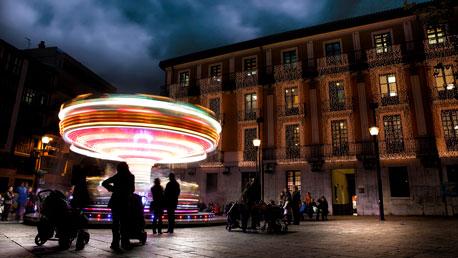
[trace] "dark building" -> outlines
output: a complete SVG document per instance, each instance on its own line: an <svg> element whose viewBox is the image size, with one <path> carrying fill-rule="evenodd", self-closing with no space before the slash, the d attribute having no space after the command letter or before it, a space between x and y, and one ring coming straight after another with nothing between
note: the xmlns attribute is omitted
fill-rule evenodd
<svg viewBox="0 0 458 258"><path fill-rule="evenodd" d="M41 183L67 184L68 178L64 176L69 174L74 162L78 161L80 157L69 152L68 147L63 142L59 134L58 125L59 120L57 116L61 104L81 94L90 93L110 93L115 92L115 88L78 61L56 47L45 47L44 42L34 49L20 50L0 39L0 85L2 89L0 108L0 117L2 124L0 131L0 192L4 191L8 185L17 184L22 181L28 181L30 185L37 185L35 181L38 177Z"/></svg>
<svg viewBox="0 0 458 258"><path fill-rule="evenodd" d="M333 214L352 214L355 208L360 215L378 214L376 165L378 161L376 149L380 155L385 214L458 214L457 182L458 174L458 111L457 72L458 68L457 7L454 1L436 1L405 8L400 8L282 33L165 60L159 63L165 74L166 94L172 98L205 106L213 110L223 124L222 138L218 150L204 162L173 167L187 181L196 181L201 187L201 195L206 201L223 202L239 199L243 184L251 177L256 176L257 151L252 139L261 138L261 167L265 174L265 200L276 200L281 190L298 186L304 196L308 190L316 199L323 195L328 199ZM369 133L369 128L375 124L379 129L377 146Z"/></svg>

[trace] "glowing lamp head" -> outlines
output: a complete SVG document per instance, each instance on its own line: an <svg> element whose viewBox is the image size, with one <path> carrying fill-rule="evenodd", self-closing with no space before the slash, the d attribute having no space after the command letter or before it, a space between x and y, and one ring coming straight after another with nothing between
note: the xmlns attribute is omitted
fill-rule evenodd
<svg viewBox="0 0 458 258"><path fill-rule="evenodd" d="M257 138L255 139L253 139L253 144L255 147L259 147L261 144L261 140Z"/></svg>
<svg viewBox="0 0 458 258"><path fill-rule="evenodd" d="M377 136L379 133L379 128L375 126L371 127L370 126L369 131L371 136Z"/></svg>
<svg viewBox="0 0 458 258"><path fill-rule="evenodd" d="M53 139L47 136L43 136L41 140L43 144L49 144L50 140L51 142L52 140Z"/></svg>

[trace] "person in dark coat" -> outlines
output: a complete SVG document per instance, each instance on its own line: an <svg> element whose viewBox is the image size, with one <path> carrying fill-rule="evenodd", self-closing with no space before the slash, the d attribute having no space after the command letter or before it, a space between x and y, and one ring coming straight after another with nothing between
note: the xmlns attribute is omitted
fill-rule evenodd
<svg viewBox="0 0 458 258"><path fill-rule="evenodd" d="M153 212L154 217L152 223L153 234L157 233L162 234L162 226L163 222L162 220L164 205L164 190L160 183L160 179L156 178L154 181L154 185L151 189L152 197L152 201L151 208Z"/></svg>
<svg viewBox="0 0 458 258"><path fill-rule="evenodd" d="M73 167L72 171L71 184L73 187L73 191L72 200L70 201L71 207L77 209L81 209L85 207L89 204L89 194L87 184L87 180L86 180L88 172L88 168L86 162L82 162L82 163Z"/></svg>
<svg viewBox="0 0 458 258"><path fill-rule="evenodd" d="M4 198L3 203L4 207L3 212L1 218L2 221L7 221L8 219L9 214L11 210L11 207L13 203L15 197L12 186L11 185L8 189L8 191L4 193L3 198Z"/></svg>
<svg viewBox="0 0 458 258"><path fill-rule="evenodd" d="M243 208L241 213L242 227L242 231L246 233L246 230L249 218L251 217L251 229L255 230L257 226L258 220L258 216L256 208L255 210L255 205L258 200L258 190L255 179L251 179L251 180L247 182L242 194L242 200Z"/></svg>
<svg viewBox="0 0 458 258"><path fill-rule="evenodd" d="M167 233L173 233L175 224L175 211L177 207L178 202L178 198L180 194L180 186L178 182L176 181L174 173L170 173L169 176L169 180L170 180L167 184L164 192L165 202L167 210L168 220L168 229Z"/></svg>
<svg viewBox="0 0 458 258"><path fill-rule="evenodd" d="M112 212L112 229L113 239L110 248L115 250L119 250L119 242L121 239L121 247L124 249L132 249L129 239L128 230L128 220L129 206L135 187L135 177L129 170L127 163L121 161L117 166L117 174L103 181L102 186L112 193L108 206Z"/></svg>
<svg viewBox="0 0 458 258"><path fill-rule="evenodd" d="M283 202L283 207L286 211L287 217L287 223L290 224L291 224L291 220L292 220L291 216L292 210L291 212L292 204L292 197L290 191L286 188L282 191L284 192L283 197L282 204Z"/></svg>
<svg viewBox="0 0 458 258"><path fill-rule="evenodd" d="M328 212L329 214L328 207L328 203L325 197L323 195L317 202L317 206L318 210L317 212L316 219L318 222L320 214L321 212L321 217L323 221L327 220Z"/></svg>
<svg viewBox="0 0 458 258"><path fill-rule="evenodd" d="M294 190L292 196L292 205L291 205L293 216L293 221L294 225L299 225L300 221L300 212L299 212L301 204L301 194L298 188L298 186L294 186Z"/></svg>

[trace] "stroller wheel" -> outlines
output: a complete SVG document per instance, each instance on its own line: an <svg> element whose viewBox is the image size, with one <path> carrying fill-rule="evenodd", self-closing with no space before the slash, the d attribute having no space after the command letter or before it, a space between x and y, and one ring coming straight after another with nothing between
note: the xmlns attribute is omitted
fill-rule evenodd
<svg viewBox="0 0 458 258"><path fill-rule="evenodd" d="M46 243L47 240L41 238L39 234L37 234L35 238L35 243L37 246L41 246L45 243Z"/></svg>
<svg viewBox="0 0 458 258"><path fill-rule="evenodd" d="M90 238L90 234L86 232L85 233L84 243L87 244L89 242Z"/></svg>

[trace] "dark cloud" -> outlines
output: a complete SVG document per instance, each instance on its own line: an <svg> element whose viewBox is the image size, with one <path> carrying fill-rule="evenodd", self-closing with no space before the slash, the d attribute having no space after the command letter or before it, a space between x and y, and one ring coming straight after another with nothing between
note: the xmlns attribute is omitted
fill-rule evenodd
<svg viewBox="0 0 458 258"><path fill-rule="evenodd" d="M34 46L41 40L45 40L48 46L56 46L76 58L116 86L120 92L157 92L159 87L164 81L163 74L157 65L160 60L200 50L251 39L257 37L325 22L401 6L404 0L385 0L381 1L363 0L234 0L230 1L204 0L138 0L132 1L118 0L114 1L94 0L2 0L0 8L0 37L21 48L26 48L26 37L31 39Z"/></svg>

